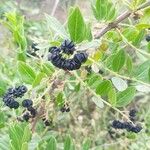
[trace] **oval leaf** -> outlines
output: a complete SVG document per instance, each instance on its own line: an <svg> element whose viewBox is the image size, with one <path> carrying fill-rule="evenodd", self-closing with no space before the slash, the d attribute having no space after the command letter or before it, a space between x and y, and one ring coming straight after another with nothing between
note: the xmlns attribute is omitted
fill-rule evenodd
<svg viewBox="0 0 150 150"><path fill-rule="evenodd" d="M103 108L104 106L104 104L101 98L93 97L92 96L92 100L99 108Z"/></svg>
<svg viewBox="0 0 150 150"><path fill-rule="evenodd" d="M113 84L118 91L122 91L126 90L128 86L126 81L122 79L117 77L114 77L111 79Z"/></svg>
<svg viewBox="0 0 150 150"><path fill-rule="evenodd" d="M32 84L36 77L36 73L34 71L30 66L23 62L19 62L18 65L18 71L21 78L23 82L27 83L28 84Z"/></svg>
<svg viewBox="0 0 150 150"><path fill-rule="evenodd" d="M136 91L137 90L133 87L130 87L128 88L124 91L123 92L119 92L117 95L117 101L116 106L119 107L123 107L129 104L133 99L135 95Z"/></svg>
<svg viewBox="0 0 150 150"><path fill-rule="evenodd" d="M55 138L53 137L51 137L47 142L46 150L57 150L57 148L56 143L57 143Z"/></svg>
<svg viewBox="0 0 150 150"><path fill-rule="evenodd" d="M71 39L75 42L78 43L82 42L85 38L86 30L86 26L84 22L84 20L81 13L79 8L77 6L76 8L72 10L70 15L68 19L68 27Z"/></svg>
<svg viewBox="0 0 150 150"><path fill-rule="evenodd" d="M43 78L46 77L46 74L42 72L41 72L38 74L37 75L32 85L32 87L34 87L38 86Z"/></svg>
<svg viewBox="0 0 150 150"><path fill-rule="evenodd" d="M59 34L59 36L60 36L64 38L68 38L67 32L66 31L63 25L55 18L46 14L45 14L47 22L47 23L49 27L50 28L55 31L55 32Z"/></svg>
<svg viewBox="0 0 150 150"><path fill-rule="evenodd" d="M124 66L125 62L125 56L126 58L124 50L120 50L115 56L113 60L112 65L113 70L117 72Z"/></svg>
<svg viewBox="0 0 150 150"><path fill-rule="evenodd" d="M111 82L108 80L104 80L106 81L103 81L97 86L96 91L97 94L105 96L106 95L107 95L112 86Z"/></svg>
<svg viewBox="0 0 150 150"><path fill-rule="evenodd" d="M116 101L117 97L116 95L116 91L113 87L108 93L108 100L110 103L111 104L114 106L116 105Z"/></svg>
<svg viewBox="0 0 150 150"><path fill-rule="evenodd" d="M72 140L70 136L67 136L64 143L64 150L72 150L72 146L73 146Z"/></svg>

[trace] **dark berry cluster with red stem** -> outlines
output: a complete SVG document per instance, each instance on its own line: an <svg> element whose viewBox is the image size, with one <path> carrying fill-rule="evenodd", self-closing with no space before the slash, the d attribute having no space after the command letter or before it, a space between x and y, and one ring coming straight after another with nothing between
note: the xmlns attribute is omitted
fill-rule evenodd
<svg viewBox="0 0 150 150"><path fill-rule="evenodd" d="M19 103L14 99L19 97L20 98L24 96L24 95L27 91L27 90L26 86L22 85L14 88L9 88L3 98L3 102L6 103L4 104L10 108L18 109L17 108L19 107Z"/></svg>
<svg viewBox="0 0 150 150"><path fill-rule="evenodd" d="M52 62L52 64L60 69L68 70L70 71L79 69L83 63L87 61L88 56L86 52L78 52L75 54L74 55L75 47L75 46L73 42L69 40L65 40L61 45L60 47L50 47L49 52L50 52L48 56L48 60ZM67 60L64 56L63 58L63 54L72 55L74 54L73 58L68 58Z"/></svg>

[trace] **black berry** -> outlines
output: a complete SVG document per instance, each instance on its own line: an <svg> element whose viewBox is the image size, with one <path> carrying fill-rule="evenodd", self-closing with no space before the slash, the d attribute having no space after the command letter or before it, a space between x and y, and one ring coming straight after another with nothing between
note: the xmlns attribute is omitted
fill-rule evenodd
<svg viewBox="0 0 150 150"><path fill-rule="evenodd" d="M19 103L18 102L14 100L15 101L11 101L9 105L10 109L11 108L17 109L19 107Z"/></svg>
<svg viewBox="0 0 150 150"><path fill-rule="evenodd" d="M142 129L143 128L139 125L137 125L130 130L135 133L139 133Z"/></svg>
<svg viewBox="0 0 150 150"><path fill-rule="evenodd" d="M67 107L66 112L70 112L70 108L68 108Z"/></svg>
<svg viewBox="0 0 150 150"><path fill-rule="evenodd" d="M59 52L61 52L61 49L57 47L53 46L55 47L50 47L49 50L50 53Z"/></svg>
<svg viewBox="0 0 150 150"><path fill-rule="evenodd" d="M75 50L75 46L73 42L74 41L67 40L63 40L65 41L61 44L61 48L63 51L63 53L65 53L69 55L70 53L72 55L73 54Z"/></svg>
<svg viewBox="0 0 150 150"><path fill-rule="evenodd" d="M73 60L74 58L75 62L80 63L84 63L87 59L88 55L84 52L80 53L75 54Z"/></svg>
<svg viewBox="0 0 150 150"><path fill-rule="evenodd" d="M23 118L26 122L27 121L30 119L30 116L28 112L24 113L26 114L23 114Z"/></svg>
<svg viewBox="0 0 150 150"><path fill-rule="evenodd" d="M124 123L118 120L114 120L112 123L112 127L116 129L124 129L125 128Z"/></svg>
<svg viewBox="0 0 150 150"><path fill-rule="evenodd" d="M29 99L26 99L22 101L22 106L27 108L32 106L33 105L33 101Z"/></svg>
<svg viewBox="0 0 150 150"><path fill-rule="evenodd" d="M63 113L67 110L65 109L67 108L63 107L59 110Z"/></svg>
<svg viewBox="0 0 150 150"><path fill-rule="evenodd" d="M27 90L26 86L22 85L17 87L13 90L13 93L14 97L17 97L15 98L20 97L24 96L24 95L27 91Z"/></svg>
<svg viewBox="0 0 150 150"><path fill-rule="evenodd" d="M149 42L150 42L150 35L147 35L146 37L146 41Z"/></svg>
<svg viewBox="0 0 150 150"><path fill-rule="evenodd" d="M12 95L13 95L14 89L13 88L9 88L7 92L7 94Z"/></svg>
<svg viewBox="0 0 150 150"><path fill-rule="evenodd" d="M33 118L35 117L37 113L36 109L32 107L28 107L27 109L30 113Z"/></svg>
<svg viewBox="0 0 150 150"><path fill-rule="evenodd" d="M131 117L135 117L137 112L135 109L131 109L129 113L130 118Z"/></svg>
<svg viewBox="0 0 150 150"><path fill-rule="evenodd" d="M44 122L45 126L50 126L52 124L47 120Z"/></svg>

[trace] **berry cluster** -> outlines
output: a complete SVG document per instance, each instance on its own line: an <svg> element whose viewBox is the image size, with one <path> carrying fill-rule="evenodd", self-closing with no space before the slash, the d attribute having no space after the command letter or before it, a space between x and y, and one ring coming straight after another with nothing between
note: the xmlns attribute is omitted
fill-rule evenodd
<svg viewBox="0 0 150 150"><path fill-rule="evenodd" d="M146 37L146 41L149 42L150 42L150 35L147 35Z"/></svg>
<svg viewBox="0 0 150 150"><path fill-rule="evenodd" d="M72 71L70 70L76 70L80 68L83 62L84 63L86 61L88 56L86 52L79 52L74 55L72 59L67 59L63 57L63 54L72 55L73 55L73 54L75 50L75 46L73 42L69 40L65 40L61 45L60 47L51 47L49 50L50 54L48 56L48 60L52 62L53 65L61 69Z"/></svg>
<svg viewBox="0 0 150 150"><path fill-rule="evenodd" d="M139 125L133 125L132 123L128 122L123 122L118 120L114 120L112 123L112 127L116 129L126 129L128 131L136 133L140 132L142 129L143 128ZM129 117L131 121L135 121L135 119L137 111L135 109L131 109L129 112Z"/></svg>
<svg viewBox="0 0 150 150"><path fill-rule="evenodd" d="M37 113L36 109L34 108L33 107L33 101L29 99L26 99L22 101L22 106L28 109L27 110L23 115L23 117L22 115L23 120L27 121L31 118L35 118L35 117Z"/></svg>
<svg viewBox="0 0 150 150"><path fill-rule="evenodd" d="M122 122L118 120L114 120L112 123L112 127L116 129L126 129L128 131L136 133L140 132L142 129L143 128L139 125L135 125L135 126L132 124L128 122Z"/></svg>
<svg viewBox="0 0 150 150"><path fill-rule="evenodd" d="M60 110L62 113L66 112L70 112L70 109L68 104L67 103L63 105L63 108L62 106Z"/></svg>
<svg viewBox="0 0 150 150"><path fill-rule="evenodd" d="M19 86L14 88L9 88L6 94L4 95L3 100L3 101L7 107L8 106L10 108L12 108L17 109L19 107L19 103L14 99L19 97L20 97L20 98L24 96L24 95L27 91L27 90L26 86L22 85L23 86Z"/></svg>

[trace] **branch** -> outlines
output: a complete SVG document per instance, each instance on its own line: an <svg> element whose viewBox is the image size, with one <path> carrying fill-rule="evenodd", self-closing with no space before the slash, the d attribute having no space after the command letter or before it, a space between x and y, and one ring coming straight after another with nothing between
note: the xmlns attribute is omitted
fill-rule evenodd
<svg viewBox="0 0 150 150"><path fill-rule="evenodd" d="M119 16L118 17L115 21L110 23L105 27L102 29L101 30L95 37L95 39L99 39L100 38L109 31L114 28L121 22L130 16L131 14L136 12L140 10L150 6L150 1L146 3L145 3L135 10L133 11L130 10L125 12Z"/></svg>

